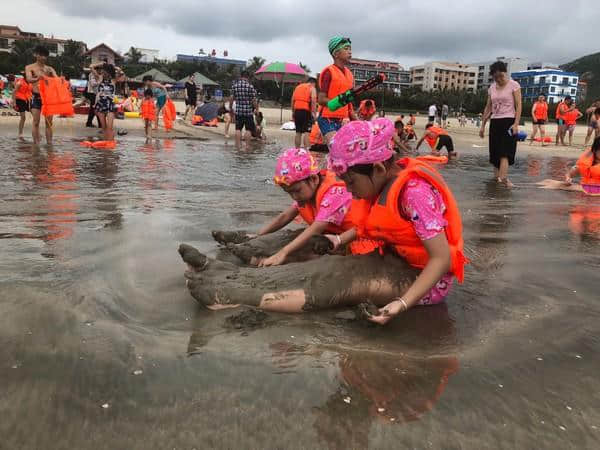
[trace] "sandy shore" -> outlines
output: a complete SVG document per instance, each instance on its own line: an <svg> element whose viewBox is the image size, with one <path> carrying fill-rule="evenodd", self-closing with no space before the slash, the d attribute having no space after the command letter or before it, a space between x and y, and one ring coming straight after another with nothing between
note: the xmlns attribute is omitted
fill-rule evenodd
<svg viewBox="0 0 600 450"><path fill-rule="evenodd" d="M520 142L518 146L518 155L535 154L576 157L582 150L587 128L579 124L575 131L573 147L557 146L552 143L545 147L538 143ZM469 123L466 127L459 127L458 120L453 118L449 122L449 131L459 152L468 153L487 152L487 138L481 139L478 135L478 128L474 125ZM178 120L170 134L161 129L154 137L161 138L190 139L224 139L225 124L221 123L215 128L193 126ZM276 108L262 108L267 124L265 131L269 142L275 142L284 147L293 146L295 132L291 131L280 130L280 110ZM62 136L87 138L100 135L97 129L85 128L86 116L78 115L67 119L56 118L54 128L56 137ZM115 120L115 126L120 130L126 130L128 134L119 139L127 139L132 137L143 138L144 134L142 120L128 118L123 120ZM0 116L0 133L4 136L17 136L18 117ZM417 116L416 130L419 137L423 131L427 120L425 116ZM28 141L31 135L31 116L28 114L24 134ZM554 139L556 128L556 124L550 124L546 126L546 133ZM291 120L291 110L283 109L283 122ZM181 102L176 102L177 111L182 114L186 106ZM522 129L530 135L532 131L532 123L527 123ZM387 114L388 119L395 120L400 114ZM228 140L233 141L234 127L232 123L229 133L232 137ZM428 147L422 144L421 151L426 152Z"/></svg>

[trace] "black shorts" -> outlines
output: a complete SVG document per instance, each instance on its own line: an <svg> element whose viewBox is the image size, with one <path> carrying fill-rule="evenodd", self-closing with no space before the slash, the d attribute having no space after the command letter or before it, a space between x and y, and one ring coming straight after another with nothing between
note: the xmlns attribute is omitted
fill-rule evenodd
<svg viewBox="0 0 600 450"><path fill-rule="evenodd" d="M21 113L22 112L26 112L30 111L30 105L29 101L21 99L16 99L16 110Z"/></svg>
<svg viewBox="0 0 600 450"><path fill-rule="evenodd" d="M307 133L310 131L312 119L312 115L310 111L306 110L295 110L294 115L294 120L296 133Z"/></svg>
<svg viewBox="0 0 600 450"><path fill-rule="evenodd" d="M187 98L189 99L185 99L185 104L188 106L194 106L194 108L197 104L197 98Z"/></svg>
<svg viewBox="0 0 600 450"><path fill-rule="evenodd" d="M434 123L435 119L435 116L428 116L428 122L433 123Z"/></svg>
<svg viewBox="0 0 600 450"><path fill-rule="evenodd" d="M502 118L498 119L491 119L489 133L489 153L490 163L499 169L501 158L506 157L510 166L514 164L517 145L517 137L509 135L509 131L514 123L514 118Z"/></svg>
<svg viewBox="0 0 600 450"><path fill-rule="evenodd" d="M236 130L240 130L240 131L244 128L251 133L255 133L255 124L253 115L243 115L245 116L235 115L235 124Z"/></svg>
<svg viewBox="0 0 600 450"><path fill-rule="evenodd" d="M41 110L42 108L42 101L41 97L39 93L33 93L33 97L32 98L30 107L32 110L35 109Z"/></svg>
<svg viewBox="0 0 600 450"><path fill-rule="evenodd" d="M436 149L438 151L445 147L449 154L454 152L453 142L450 136L446 135L440 135L438 138Z"/></svg>
<svg viewBox="0 0 600 450"><path fill-rule="evenodd" d="M546 121L547 120L541 119L537 119L536 122L533 123L533 125L545 125Z"/></svg>

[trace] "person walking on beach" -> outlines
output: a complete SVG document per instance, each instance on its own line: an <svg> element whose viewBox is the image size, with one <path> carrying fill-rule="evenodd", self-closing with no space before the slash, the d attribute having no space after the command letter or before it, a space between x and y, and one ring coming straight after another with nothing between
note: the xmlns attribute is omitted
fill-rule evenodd
<svg viewBox="0 0 600 450"><path fill-rule="evenodd" d="M541 144L542 146L546 146L545 140L545 124L548 119L548 105L545 97L543 94L538 96L538 100L533 104L531 112L532 119L533 125L533 129L530 141L533 144L536 135L538 131L540 132Z"/></svg>
<svg viewBox="0 0 600 450"><path fill-rule="evenodd" d="M195 82L194 74L191 74L185 84L184 92L186 109L184 115L184 121L187 120L188 115L191 111L193 117L196 108L197 102L197 86Z"/></svg>
<svg viewBox="0 0 600 450"><path fill-rule="evenodd" d="M255 89L249 81L249 71L243 70L237 80L233 82L231 89L232 97L230 104L230 110L233 111L233 102L235 102L235 126L236 130L235 134L236 148L241 148L242 129L246 129L244 138L247 146L249 144L251 137L255 132L254 111L257 106L257 93Z"/></svg>
<svg viewBox="0 0 600 450"><path fill-rule="evenodd" d="M94 116L97 119L98 127L101 127L100 120L96 115L95 108L96 98L98 91L98 86L100 82L93 71L90 71L86 87L85 97L88 101L90 105L87 118L86 127L94 127L93 122Z"/></svg>
<svg viewBox="0 0 600 450"><path fill-rule="evenodd" d="M295 125L295 147L298 148L309 148L309 134L312 124L312 122L316 115L317 100L316 83L316 79L311 77L306 83L299 84L294 90L292 98L292 113Z"/></svg>
<svg viewBox="0 0 600 450"><path fill-rule="evenodd" d="M570 109L571 103L571 96L566 96L564 100L559 103L555 111L555 116L557 124L557 132L555 142L558 147L559 143L564 146L564 138L566 133L566 129L565 125L564 116Z"/></svg>
<svg viewBox="0 0 600 450"><path fill-rule="evenodd" d="M447 126L447 121L449 113L449 109L448 105L444 102L441 109L441 124L442 128L446 128Z"/></svg>
<svg viewBox="0 0 600 450"><path fill-rule="evenodd" d="M509 187L513 186L508 177L508 167L514 164L519 126L522 110L522 104L521 89L519 83L511 79L507 73L507 64L501 61L497 61L490 66L490 73L494 81L488 90L487 102L483 114L483 119L479 134L484 138L486 122L490 119L489 140L489 159L494 168L494 175L497 181Z"/></svg>
<svg viewBox="0 0 600 450"><path fill-rule="evenodd" d="M322 70L319 79L319 87L318 102L321 107L319 116L317 122L326 145L328 145L335 134L343 125L344 120L356 120L356 116L353 110L352 104L348 104L334 111L329 110L327 103L332 99L354 87L354 80L352 72L348 68L349 62L352 56L351 38L337 36L330 39L328 46L329 53L333 59L333 63Z"/></svg>
<svg viewBox="0 0 600 450"><path fill-rule="evenodd" d="M437 107L435 104L431 104L428 109L428 122L433 124L435 122L435 118L437 113Z"/></svg>
<svg viewBox="0 0 600 450"><path fill-rule="evenodd" d="M33 119L32 128L32 137L35 144L39 144L40 140L40 134L39 130L41 115L42 101L39 89L39 82L44 76L57 77L56 71L50 66L46 64L49 54L48 49L41 45L37 45L33 52L36 62L32 64L27 65L25 69L26 81L32 85L32 92L31 111ZM45 127L46 143L52 144L53 133L52 128L53 116L45 116Z"/></svg>

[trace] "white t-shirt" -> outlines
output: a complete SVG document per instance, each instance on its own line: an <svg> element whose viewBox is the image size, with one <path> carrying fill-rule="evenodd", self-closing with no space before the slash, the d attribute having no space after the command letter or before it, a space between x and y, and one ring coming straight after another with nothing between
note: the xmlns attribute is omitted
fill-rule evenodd
<svg viewBox="0 0 600 450"><path fill-rule="evenodd" d="M435 105L431 105L429 108L429 112L428 114L430 117L435 116L436 116L437 111L437 107Z"/></svg>

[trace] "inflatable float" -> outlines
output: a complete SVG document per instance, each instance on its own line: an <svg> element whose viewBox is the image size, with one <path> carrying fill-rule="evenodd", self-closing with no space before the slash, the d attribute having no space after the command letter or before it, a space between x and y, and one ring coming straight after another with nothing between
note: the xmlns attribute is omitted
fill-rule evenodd
<svg viewBox="0 0 600 450"><path fill-rule="evenodd" d="M132 111L127 111L123 113L126 118L140 118L141 116L140 112Z"/></svg>
<svg viewBox="0 0 600 450"><path fill-rule="evenodd" d="M543 140L542 139L541 137L535 137L534 140L536 142L543 142L548 143L552 142L552 138L549 136L545 136Z"/></svg>
<svg viewBox="0 0 600 450"><path fill-rule="evenodd" d="M448 163L448 157L446 156L437 156L433 155L429 154L431 155L425 155L417 156L415 159L422 161L431 163L444 164Z"/></svg>
<svg viewBox="0 0 600 450"><path fill-rule="evenodd" d="M101 140L97 141L84 141L80 143L80 146L85 147L100 149L115 149L116 145L116 141L104 141Z"/></svg>

